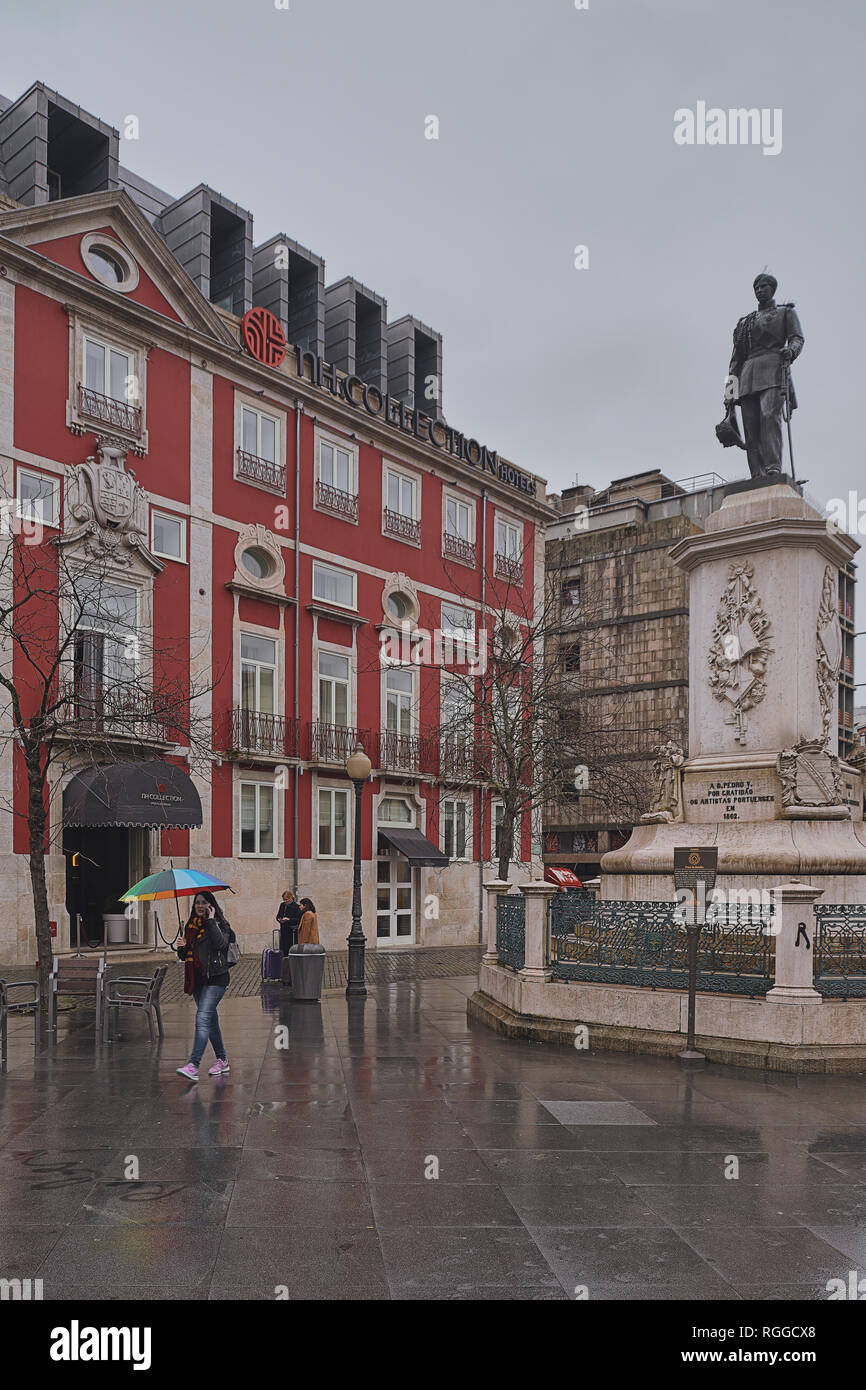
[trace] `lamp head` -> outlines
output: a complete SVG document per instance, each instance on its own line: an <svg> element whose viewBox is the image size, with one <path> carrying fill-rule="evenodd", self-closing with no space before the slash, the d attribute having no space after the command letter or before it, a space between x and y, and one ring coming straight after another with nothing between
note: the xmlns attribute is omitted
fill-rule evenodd
<svg viewBox="0 0 866 1390"><path fill-rule="evenodd" d="M369 777L372 771L372 763L365 753L362 745L359 741L346 761L346 770L348 775L353 782L363 782Z"/></svg>

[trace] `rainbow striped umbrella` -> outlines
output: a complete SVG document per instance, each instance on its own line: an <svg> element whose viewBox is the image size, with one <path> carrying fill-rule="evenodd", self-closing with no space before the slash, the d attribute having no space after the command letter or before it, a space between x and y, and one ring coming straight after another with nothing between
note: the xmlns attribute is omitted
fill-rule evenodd
<svg viewBox="0 0 866 1390"><path fill-rule="evenodd" d="M120 901L128 902L137 901L154 901L170 899L182 896L191 896L202 890L217 891L225 890L233 891L226 883L200 871L185 869L177 869L173 867L148 876L134 885L122 895Z"/></svg>
<svg viewBox="0 0 866 1390"><path fill-rule="evenodd" d="M182 931L182 925L178 900L180 896L192 896L201 890L218 891L235 891L222 881L200 871L185 869L175 869L173 865L169 868L148 876L134 885L119 900L125 902L175 900L178 925L175 941ZM156 923L160 936L165 940L159 927L159 918L157 913Z"/></svg>

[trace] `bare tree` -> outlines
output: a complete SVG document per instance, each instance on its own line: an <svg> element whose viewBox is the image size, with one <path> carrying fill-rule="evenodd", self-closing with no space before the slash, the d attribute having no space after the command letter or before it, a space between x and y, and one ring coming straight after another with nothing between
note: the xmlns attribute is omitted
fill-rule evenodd
<svg viewBox="0 0 866 1390"><path fill-rule="evenodd" d="M204 633L192 641L154 640L152 624L142 625L118 565L119 550L95 546L85 555L68 553L62 537L35 524L10 523L8 505L0 558L0 755L8 756L9 744L15 745L13 795L0 807L26 823L29 870L42 997L46 999L52 954L45 856L62 835L64 825L59 796L50 802L63 767L74 766L76 771L144 755L183 753L194 768L209 765L213 750L210 719L198 706L215 682L195 682L190 675L191 645L209 641Z"/></svg>

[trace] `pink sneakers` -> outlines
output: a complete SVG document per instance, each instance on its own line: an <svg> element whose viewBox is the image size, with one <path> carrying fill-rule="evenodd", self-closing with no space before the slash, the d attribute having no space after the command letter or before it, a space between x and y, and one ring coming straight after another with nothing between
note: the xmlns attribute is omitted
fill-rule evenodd
<svg viewBox="0 0 866 1390"><path fill-rule="evenodd" d="M177 1073L192 1081L197 1081L199 1077L199 1070L197 1066L189 1062L186 1066L176 1068Z"/></svg>
<svg viewBox="0 0 866 1390"><path fill-rule="evenodd" d="M209 1069L208 1075L212 1076L216 1076L230 1072L230 1065L226 1059L218 1059L214 1066Z"/></svg>

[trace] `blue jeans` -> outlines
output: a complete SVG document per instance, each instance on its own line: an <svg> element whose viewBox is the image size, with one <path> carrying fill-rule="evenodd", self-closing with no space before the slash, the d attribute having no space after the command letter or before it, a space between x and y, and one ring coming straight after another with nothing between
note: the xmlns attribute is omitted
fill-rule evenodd
<svg viewBox="0 0 866 1390"><path fill-rule="evenodd" d="M218 1060L224 1060L226 1056L217 1013L218 1006L225 992L226 986L207 983L194 986L193 996L197 1006L194 1043L190 1061L193 1065L199 1066L209 1039Z"/></svg>

